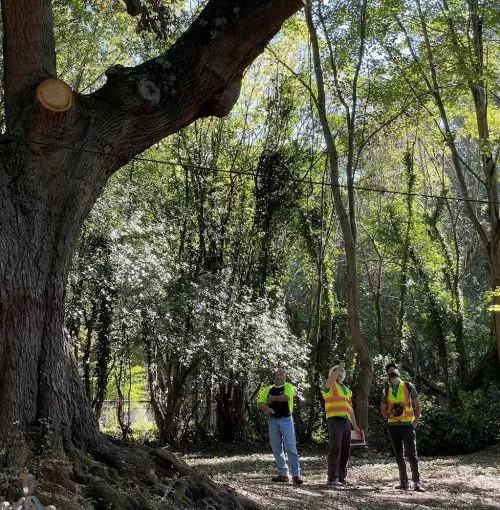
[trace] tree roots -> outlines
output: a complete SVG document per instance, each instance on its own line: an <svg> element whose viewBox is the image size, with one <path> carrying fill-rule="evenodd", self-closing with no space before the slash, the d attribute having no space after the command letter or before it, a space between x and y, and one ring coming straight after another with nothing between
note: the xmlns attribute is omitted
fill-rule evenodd
<svg viewBox="0 0 500 510"><path fill-rule="evenodd" d="M0 500L16 501L22 494L20 477L28 471L34 474L38 484L34 493L44 505L54 504L58 510L207 510L259 510L261 506L240 496L229 487L218 485L191 467L179 457L166 449L155 449L118 443L104 438L100 444L92 449L92 455L73 448L66 451L65 458L52 458L46 455L42 456L31 455L22 466L0 468Z"/></svg>

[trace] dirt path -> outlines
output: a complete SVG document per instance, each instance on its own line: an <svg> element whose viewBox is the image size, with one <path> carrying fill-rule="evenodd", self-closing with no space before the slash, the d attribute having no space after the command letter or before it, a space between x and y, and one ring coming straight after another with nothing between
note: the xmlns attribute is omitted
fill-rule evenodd
<svg viewBox="0 0 500 510"><path fill-rule="evenodd" d="M222 456L205 457L194 455L188 455L184 457L189 463L221 483L227 484L243 495L260 503L269 510L409 510L451 509L500 510L500 452L494 451L466 456L441 458L424 458L420 459L422 479L428 492L418 493L412 491L402 492L393 488L397 481L397 469L392 457L364 453L351 459L349 474L350 487L338 489L329 487L325 484L325 460L321 451L302 452L301 459L305 484L301 486L274 484L270 482L270 477L275 474L274 464L270 453L239 455L229 454Z"/></svg>

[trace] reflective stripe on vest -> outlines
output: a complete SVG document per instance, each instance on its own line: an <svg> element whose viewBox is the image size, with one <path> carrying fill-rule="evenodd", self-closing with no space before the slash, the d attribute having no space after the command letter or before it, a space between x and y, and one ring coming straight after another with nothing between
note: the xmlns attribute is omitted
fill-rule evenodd
<svg viewBox="0 0 500 510"><path fill-rule="evenodd" d="M387 401L388 409L390 409L396 403L402 403L404 407L404 411L403 414L397 417L391 417L388 419L388 423L396 423L398 422L411 423L415 420L415 416L411 400L411 396L406 383L401 380L398 389L397 395L398 396L394 397L391 386L388 388L386 397Z"/></svg>
<svg viewBox="0 0 500 510"><path fill-rule="evenodd" d="M325 403L325 410L326 418L335 417L342 417L350 420L352 409L351 399L352 397L352 392L346 387L347 393L344 394L340 386L335 382L333 386L326 392L322 392Z"/></svg>

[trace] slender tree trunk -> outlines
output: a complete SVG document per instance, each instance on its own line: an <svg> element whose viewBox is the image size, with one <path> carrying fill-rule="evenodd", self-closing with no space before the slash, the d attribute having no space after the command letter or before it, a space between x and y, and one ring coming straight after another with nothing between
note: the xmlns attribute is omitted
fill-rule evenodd
<svg viewBox="0 0 500 510"><path fill-rule="evenodd" d="M373 375L373 366L368 346L363 338L359 316L355 229L354 224L354 218L350 218L344 205L340 190L339 181L338 154L334 138L331 131L326 110L326 101L324 81L319 50L319 44L312 16L310 3L306 5L306 18L312 45L314 69L318 91L316 103L328 154L330 169L333 198L343 237L345 254L347 266L347 305L349 329L352 341L358 354L359 372L358 380L356 385L355 410L358 422L362 428L367 429L368 423L368 401Z"/></svg>
<svg viewBox="0 0 500 510"><path fill-rule="evenodd" d="M225 442L229 442L243 439L245 434L245 410L244 387L240 382L236 382L229 380L224 383L220 384L216 396L216 424L219 440Z"/></svg>
<svg viewBox="0 0 500 510"><path fill-rule="evenodd" d="M310 441L320 419L320 412L323 401L320 389L322 380L326 379L329 367L332 360L333 341L331 308L332 304L330 298L328 277L325 256L325 249L330 237L330 226L326 220L325 194L322 187L321 194L321 208L314 219L309 220L304 211L299 210L301 231L309 257L316 267L316 293L313 303L313 308L311 319L311 326L307 335L310 346L308 377L309 381L307 423L302 432L302 439ZM320 226L320 233L315 234L315 229Z"/></svg>
<svg viewBox="0 0 500 510"><path fill-rule="evenodd" d="M385 343L383 335L382 326L383 322L381 302L382 294L383 258L381 254L377 248L377 259L378 257L376 280L376 284L374 287L374 297L376 324L376 329L378 342L381 354L386 354Z"/></svg>
<svg viewBox="0 0 500 510"><path fill-rule="evenodd" d="M493 290L492 307L494 321L498 361L500 367L500 248L499 250L500 242L500 234L499 232L500 228L498 225L494 235L494 238L490 246L491 277L491 285Z"/></svg>
<svg viewBox="0 0 500 510"><path fill-rule="evenodd" d="M447 343L446 332L444 328L444 320L446 317L446 313L435 294L432 288L430 278L425 269L422 265L414 249L410 246L409 251L409 255L422 282L429 304L430 313L434 329L435 337L438 353L439 361L439 365L443 373L448 401L452 404L456 402L456 389L451 381L449 363L450 358Z"/></svg>
<svg viewBox="0 0 500 510"><path fill-rule="evenodd" d="M411 233L413 226L413 188L415 181L413 158L413 151L406 150L404 157L404 162L407 178L408 195L407 196L407 219L406 226L403 238L403 245L401 267L399 299L399 304L396 341L392 346L392 352L397 353L402 351L404 340L404 328L406 313L406 300L408 280L408 268Z"/></svg>
<svg viewBox="0 0 500 510"><path fill-rule="evenodd" d="M126 377L125 372L124 365L126 361L123 356L117 363L118 365L115 380L115 385L117 393L117 407L116 411L118 424L122 434L122 440L126 441L129 437L131 424L130 407L130 400L125 397L123 390L124 385L131 383L129 382L130 373Z"/></svg>
<svg viewBox="0 0 500 510"><path fill-rule="evenodd" d="M371 277L369 264L365 262L366 270L366 275L369 287L373 297L375 312L375 327L378 346L379 350L379 354L385 355L387 352L382 330L383 323L381 302L382 300L382 291L383 257L376 245L375 240L372 238L372 243L377 256L377 266L375 276Z"/></svg>

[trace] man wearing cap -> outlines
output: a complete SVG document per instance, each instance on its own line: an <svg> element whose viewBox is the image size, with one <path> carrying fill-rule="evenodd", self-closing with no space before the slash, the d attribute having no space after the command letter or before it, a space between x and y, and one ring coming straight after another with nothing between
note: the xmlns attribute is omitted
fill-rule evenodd
<svg viewBox="0 0 500 510"><path fill-rule="evenodd" d="M396 488L402 490L409 490L409 484L404 455L406 455L410 465L414 490L421 492L425 491L420 482L419 468L416 445L416 434L415 430L420 420L421 408L417 393L412 384L401 380L398 368L395 363L391 363L386 366L386 371L388 378L388 383L384 389L381 402L381 410L383 417L387 419L390 439L394 451L399 472L400 483Z"/></svg>
<svg viewBox="0 0 500 510"><path fill-rule="evenodd" d="M346 375L345 364L342 360L338 365L333 366L329 371L329 376L322 386L322 393L325 404L325 411L328 430L327 483L335 487L342 487L348 485L346 478L347 474L347 466L350 455L350 449L351 429L359 431L352 406L352 391L343 384Z"/></svg>
<svg viewBox="0 0 500 510"><path fill-rule="evenodd" d="M268 426L270 442L275 459L278 475L272 478L272 482L284 483L289 482L289 467L285 458L286 451L292 477L292 482L297 485L304 484L300 474L300 461L297 450L293 416L293 402L295 390L293 385L286 382L286 371L282 368L277 368L275 374L275 384L262 388L258 396L257 402L259 409L268 415Z"/></svg>

